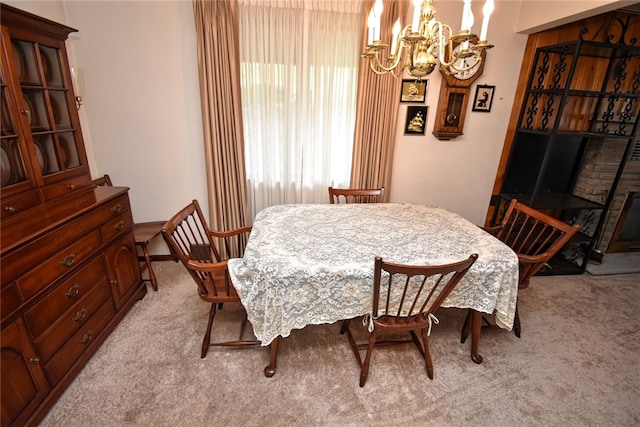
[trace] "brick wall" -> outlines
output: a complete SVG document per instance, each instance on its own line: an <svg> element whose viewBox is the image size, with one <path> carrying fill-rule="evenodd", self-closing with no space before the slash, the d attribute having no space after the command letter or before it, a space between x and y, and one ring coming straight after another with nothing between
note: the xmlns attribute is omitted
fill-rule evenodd
<svg viewBox="0 0 640 427"><path fill-rule="evenodd" d="M617 171L619 163L624 153L625 144L618 140L603 138L599 139L592 139L585 156L585 160L576 185L575 194L598 203L604 203L608 195L607 191L610 187ZM628 193L640 191L640 158L632 157L626 164L617 188L600 237L596 248L606 252L619 218L621 209ZM636 146L640 148L640 142L636 141Z"/></svg>

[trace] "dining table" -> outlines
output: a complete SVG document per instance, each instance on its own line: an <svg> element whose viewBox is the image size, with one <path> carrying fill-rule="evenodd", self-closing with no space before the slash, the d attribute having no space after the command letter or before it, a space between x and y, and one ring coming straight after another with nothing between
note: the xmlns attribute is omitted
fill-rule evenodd
<svg viewBox="0 0 640 427"><path fill-rule="evenodd" d="M477 252L478 259L441 306L472 309L472 328L471 359L477 363L482 363L482 356L478 354L482 313L495 314L495 322L501 328L511 330L515 315L518 285L518 257L508 246L462 216L441 207L417 204L393 203L357 204L286 204L267 207L256 215L243 257L228 260L229 275L251 322L255 336L265 346L270 345L270 361L264 372L268 378L275 374L280 338L289 336L292 331L310 325L327 324L372 314L374 261L377 256L388 262L413 265L435 265L458 262Z"/></svg>

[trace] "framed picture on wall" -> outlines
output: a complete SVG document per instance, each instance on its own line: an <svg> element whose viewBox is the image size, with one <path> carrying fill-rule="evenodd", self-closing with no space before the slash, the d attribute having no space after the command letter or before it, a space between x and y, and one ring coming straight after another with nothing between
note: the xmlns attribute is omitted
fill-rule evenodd
<svg viewBox="0 0 640 427"><path fill-rule="evenodd" d="M402 86L400 102L409 102L424 103L426 99L426 95L428 86L428 80L416 81L418 80L402 80Z"/></svg>
<svg viewBox="0 0 640 427"><path fill-rule="evenodd" d="M408 106L407 109L404 133L406 135L425 135L425 131L427 119L428 107L426 106Z"/></svg>
<svg viewBox="0 0 640 427"><path fill-rule="evenodd" d="M485 85L477 85L476 89L472 111L490 112L492 104L495 88L495 86Z"/></svg>

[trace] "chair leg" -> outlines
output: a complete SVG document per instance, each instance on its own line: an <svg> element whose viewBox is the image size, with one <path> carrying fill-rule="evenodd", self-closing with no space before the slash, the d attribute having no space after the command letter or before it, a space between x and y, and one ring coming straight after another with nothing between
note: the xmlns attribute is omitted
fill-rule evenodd
<svg viewBox="0 0 640 427"><path fill-rule="evenodd" d="M472 315L472 311L470 309L467 311L467 315L464 322L461 333L461 343L463 343L464 344L470 332L471 326Z"/></svg>
<svg viewBox="0 0 640 427"><path fill-rule="evenodd" d="M209 314L207 329L203 340L201 352L201 358L205 358L208 351L210 345L212 326L213 322L216 312L216 304L212 302L211 307Z"/></svg>
<svg viewBox="0 0 640 427"><path fill-rule="evenodd" d="M152 268L152 263L151 259L146 243L139 243L138 245L141 247L147 268L149 276L149 280L154 290L154 291L158 291L157 279Z"/></svg>
<svg viewBox="0 0 640 427"><path fill-rule="evenodd" d="M361 368L360 381L359 385L362 387L365 385L368 375L369 368L371 356L375 345L376 339L376 329L372 332L371 332L368 344L367 351L366 355Z"/></svg>
<svg viewBox="0 0 640 427"><path fill-rule="evenodd" d="M429 379L433 380L434 373L433 372L433 366L432 359L430 355L429 343L429 339L426 327L425 329L421 329L421 333L424 347L424 357L427 374Z"/></svg>
<svg viewBox="0 0 640 427"><path fill-rule="evenodd" d="M245 328L246 328L246 324L248 320L248 316L246 312L246 310L243 315L243 318L241 324L240 334L238 340L241 341L244 334Z"/></svg>
<svg viewBox="0 0 640 427"><path fill-rule="evenodd" d="M514 324L513 328L515 335L520 339L521 327L518 310L518 304L516 301L516 308L515 313Z"/></svg>
<svg viewBox="0 0 640 427"><path fill-rule="evenodd" d="M420 341L416 333L412 330L410 333L412 337L413 342L420 353L423 357L425 356L423 344Z"/></svg>

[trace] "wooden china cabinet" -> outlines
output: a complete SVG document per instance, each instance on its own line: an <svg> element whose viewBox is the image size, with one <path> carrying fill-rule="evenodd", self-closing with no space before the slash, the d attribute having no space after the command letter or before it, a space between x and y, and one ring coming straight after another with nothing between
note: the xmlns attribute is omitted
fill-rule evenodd
<svg viewBox="0 0 640 427"><path fill-rule="evenodd" d="M1 169L0 249L1 285L0 312L1 426L35 424L42 418L134 303L145 295L146 289L141 280L132 231L133 221L126 187L97 187L92 184L73 92L65 42L72 28L36 16L0 3L2 37L0 79L1 101L0 163Z"/></svg>

